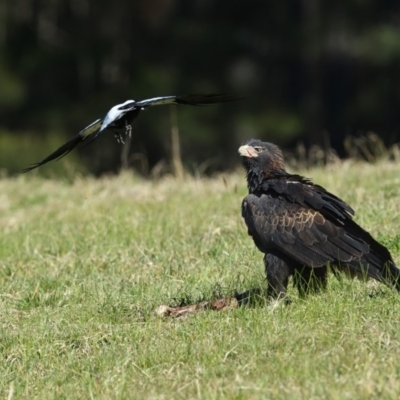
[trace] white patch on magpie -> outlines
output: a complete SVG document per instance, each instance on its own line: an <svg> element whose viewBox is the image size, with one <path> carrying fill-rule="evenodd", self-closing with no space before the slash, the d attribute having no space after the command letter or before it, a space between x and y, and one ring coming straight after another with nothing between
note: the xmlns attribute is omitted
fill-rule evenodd
<svg viewBox="0 0 400 400"><path fill-rule="evenodd" d="M99 133L105 129L111 124L116 121L120 119L128 112L135 108L135 104L136 104L134 100L128 100L124 102L124 103L116 105L117 106L112 107L106 115L103 122L101 127ZM132 103L132 107L128 107L124 109L121 110L120 108L129 104L130 103Z"/></svg>

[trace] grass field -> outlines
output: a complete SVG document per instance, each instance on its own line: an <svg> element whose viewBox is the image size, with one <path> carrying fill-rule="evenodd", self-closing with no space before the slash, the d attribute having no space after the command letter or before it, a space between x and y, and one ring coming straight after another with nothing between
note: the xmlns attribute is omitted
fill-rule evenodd
<svg viewBox="0 0 400 400"><path fill-rule="evenodd" d="M33 174L0 181L0 397L6 399L375 399L399 399L400 392L400 295L376 282L339 281L331 275L327 292L301 299L291 287L291 305L260 303L221 313L207 311L182 319L159 318L154 311L158 305L194 302L265 285L262 258L248 236L240 215L240 203L247 191L242 171L206 180L187 179L184 183L168 178L156 182L144 181L126 173L114 178L95 179L77 178L74 183L42 179ZM391 250L395 260L400 264L400 165L383 162L375 165L349 163L301 172L349 202L357 211L356 219Z"/></svg>

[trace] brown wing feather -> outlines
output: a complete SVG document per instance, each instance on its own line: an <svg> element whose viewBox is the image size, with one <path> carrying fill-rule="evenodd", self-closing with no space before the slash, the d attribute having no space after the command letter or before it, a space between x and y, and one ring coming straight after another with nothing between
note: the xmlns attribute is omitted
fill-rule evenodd
<svg viewBox="0 0 400 400"><path fill-rule="evenodd" d="M265 253L269 252L289 258L299 264L314 267L321 267L328 262L348 262L361 257L363 253L369 251L369 246L363 241L348 235L341 225L336 225L324 217L321 212L293 203L264 194L260 196L250 194L243 200L242 213L251 235L259 249Z"/></svg>

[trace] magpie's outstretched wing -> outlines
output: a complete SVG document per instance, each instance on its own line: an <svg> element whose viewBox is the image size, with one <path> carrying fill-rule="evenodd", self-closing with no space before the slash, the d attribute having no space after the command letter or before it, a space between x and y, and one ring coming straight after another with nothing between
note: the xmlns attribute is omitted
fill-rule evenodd
<svg viewBox="0 0 400 400"><path fill-rule="evenodd" d="M51 161L63 157L71 151L83 141L90 136L91 138L90 143L94 140L107 129L112 128L117 128L129 127L132 120L136 117L140 110L153 106L158 105L179 104L196 106L227 102L238 100L242 98L225 94L219 94L212 93L208 94L193 94L177 96L169 96L157 97L138 101L132 100L128 100L111 108L104 117L95 121L84 129L62 146L39 163L35 163L21 172L27 172Z"/></svg>
<svg viewBox="0 0 400 400"><path fill-rule="evenodd" d="M141 108L145 108L158 105L177 104L190 105L195 106L212 104L240 100L241 98L225 94L218 94L212 93L210 94L193 94L177 96L167 96L157 97L139 101L134 101L134 107ZM132 104L127 104L127 107L132 107Z"/></svg>
<svg viewBox="0 0 400 400"><path fill-rule="evenodd" d="M98 119L89 125L68 141L47 157L41 161L30 166L22 170L23 174L36 168L53 160L62 158L63 157L73 150L76 146L95 133L100 129L103 119Z"/></svg>
<svg viewBox="0 0 400 400"><path fill-rule="evenodd" d="M216 94L212 93L210 94L193 94L177 96L166 96L156 97L148 99L136 101L137 100L128 100L121 104L112 107L105 117L100 129L97 133L96 137L102 133L106 129L124 118L130 123L130 119L141 110L153 106L162 105L177 104L190 105L195 106L212 104L238 100L241 98L224 94Z"/></svg>

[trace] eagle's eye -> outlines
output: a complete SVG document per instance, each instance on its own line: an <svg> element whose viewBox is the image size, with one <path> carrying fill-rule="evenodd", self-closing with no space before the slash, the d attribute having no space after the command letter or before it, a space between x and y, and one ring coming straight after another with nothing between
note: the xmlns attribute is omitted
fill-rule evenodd
<svg viewBox="0 0 400 400"><path fill-rule="evenodd" d="M254 146L254 149L258 152L259 152L263 151L263 147L259 146Z"/></svg>

